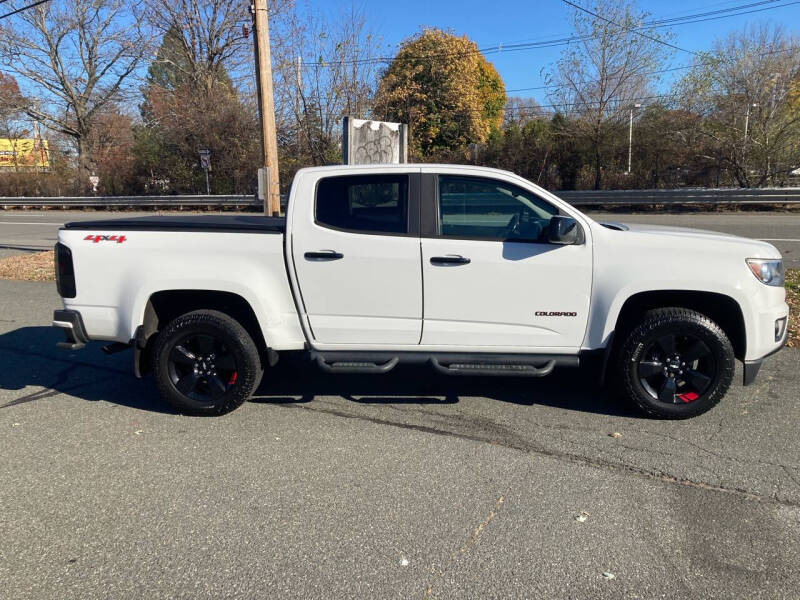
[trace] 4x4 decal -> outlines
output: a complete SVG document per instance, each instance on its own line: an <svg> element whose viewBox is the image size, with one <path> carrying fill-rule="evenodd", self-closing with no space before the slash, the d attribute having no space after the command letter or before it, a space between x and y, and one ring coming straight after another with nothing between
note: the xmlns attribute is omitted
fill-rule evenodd
<svg viewBox="0 0 800 600"><path fill-rule="evenodd" d="M108 241L115 242L119 244L125 242L127 238L123 234L122 236L114 235L100 235L90 234L85 237L83 241L91 241L94 243L98 243L102 241Z"/></svg>

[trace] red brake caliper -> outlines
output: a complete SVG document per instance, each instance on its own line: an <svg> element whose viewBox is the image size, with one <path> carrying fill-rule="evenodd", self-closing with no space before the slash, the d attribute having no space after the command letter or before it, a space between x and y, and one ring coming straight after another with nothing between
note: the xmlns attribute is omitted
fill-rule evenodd
<svg viewBox="0 0 800 600"><path fill-rule="evenodd" d="M232 386L233 385L235 384L237 377L237 373L238 372L234 371L231 376L229 380L228 385Z"/></svg>
<svg viewBox="0 0 800 600"><path fill-rule="evenodd" d="M695 400L700 396L694 392L688 392L688 393L676 395L680 399L685 403L689 403Z"/></svg>

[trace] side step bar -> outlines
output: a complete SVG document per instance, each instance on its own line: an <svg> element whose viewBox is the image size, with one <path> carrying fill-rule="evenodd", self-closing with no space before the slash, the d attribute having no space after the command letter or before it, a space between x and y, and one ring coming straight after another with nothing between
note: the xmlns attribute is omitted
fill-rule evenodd
<svg viewBox="0 0 800 600"><path fill-rule="evenodd" d="M578 367L580 363L578 355L493 354L406 352L397 353L383 352L332 351L328 352L308 350L309 357L325 372L334 373L382 374L390 371L398 364L430 364L438 372L449 375L472 376L506 376L543 377L551 373L556 366Z"/></svg>
<svg viewBox="0 0 800 600"><path fill-rule="evenodd" d="M320 354L315 359L318 366L325 372L332 373L346 374L344 373L379 374L386 373L393 369L399 362L399 357L395 357L381 364L373 362L359 361L346 361L326 362L324 356Z"/></svg>
<svg viewBox="0 0 800 600"><path fill-rule="evenodd" d="M430 362L438 372L449 375L464 376L510 376L543 377L550 374L556 366L556 360L552 359L540 366L529 364L472 363L451 363L447 365L442 365L437 358L431 358Z"/></svg>

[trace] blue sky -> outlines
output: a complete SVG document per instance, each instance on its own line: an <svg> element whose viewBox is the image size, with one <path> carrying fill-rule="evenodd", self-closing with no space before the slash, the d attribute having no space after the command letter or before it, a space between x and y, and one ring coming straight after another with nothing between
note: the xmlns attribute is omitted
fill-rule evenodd
<svg viewBox="0 0 800 600"><path fill-rule="evenodd" d="M561 37L572 33L571 20L572 8L558 0L402 0L395 2L380 0L362 0L361 6L373 31L392 47L424 25L451 29L458 34L465 34L482 48L493 45ZM748 9L770 8L761 12L673 27L675 45L692 50L708 50L714 39L753 23L770 21L783 24L789 33L797 33L800 26L800 3L789 0L777 0ZM495 53L486 57L494 64L509 90L542 86L544 73L558 58L562 47ZM758 0L733 0L665 1L641 0L637 4L655 18L668 18L729 8L753 3ZM533 98L542 103L548 103L543 90L525 90L508 94ZM687 64L692 56L683 52L674 52L668 67ZM332 0L309 0L311 9L329 10ZM577 0L582 6L591 6L591 0ZM386 48L386 54L393 54L392 48ZM670 83L665 81L662 88Z"/></svg>

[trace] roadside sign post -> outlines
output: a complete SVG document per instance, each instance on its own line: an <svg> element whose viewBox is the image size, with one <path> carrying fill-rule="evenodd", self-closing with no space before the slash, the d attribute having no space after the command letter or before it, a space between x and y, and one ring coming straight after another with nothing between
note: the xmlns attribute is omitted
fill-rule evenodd
<svg viewBox="0 0 800 600"><path fill-rule="evenodd" d="M210 161L210 156L211 152L208 148L199 150L200 160L200 164L201 168L205 171L206 187L206 191L207 195L210 195L209 172L211 168Z"/></svg>
<svg viewBox="0 0 800 600"><path fill-rule="evenodd" d="M270 179L271 168L262 167L258 169L257 188L257 198L263 203L265 215L272 215L273 213L270 208L269 203Z"/></svg>

